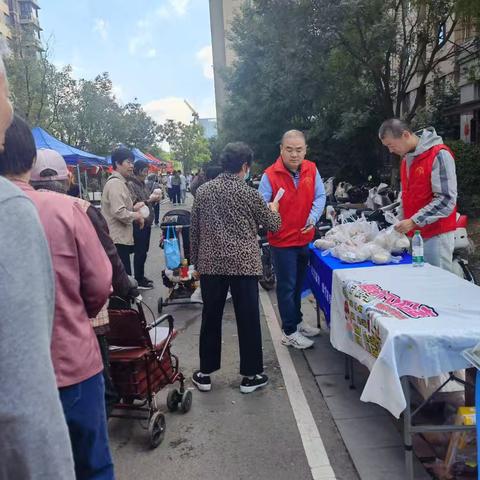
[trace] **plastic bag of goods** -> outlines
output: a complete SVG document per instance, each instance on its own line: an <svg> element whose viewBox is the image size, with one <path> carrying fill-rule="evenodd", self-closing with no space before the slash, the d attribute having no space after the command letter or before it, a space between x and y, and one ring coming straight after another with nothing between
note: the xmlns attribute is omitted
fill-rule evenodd
<svg viewBox="0 0 480 480"><path fill-rule="evenodd" d="M362 246L339 245L331 250L332 255L340 260L345 263L360 263L365 261L369 259L370 254L369 250L366 246Z"/></svg>
<svg viewBox="0 0 480 480"><path fill-rule="evenodd" d="M388 251L388 252L397 254L402 252L410 247L410 242L407 236L396 231L392 226L387 229L383 230L379 232L374 241L377 245Z"/></svg>
<svg viewBox="0 0 480 480"><path fill-rule="evenodd" d="M371 248L370 253L370 258L373 263L381 265L386 264L391 262L392 258L391 253L385 249L377 245L375 245Z"/></svg>
<svg viewBox="0 0 480 480"><path fill-rule="evenodd" d="M325 238L323 238L315 240L314 244L315 248L316 248L323 251L332 249L336 246L336 242Z"/></svg>

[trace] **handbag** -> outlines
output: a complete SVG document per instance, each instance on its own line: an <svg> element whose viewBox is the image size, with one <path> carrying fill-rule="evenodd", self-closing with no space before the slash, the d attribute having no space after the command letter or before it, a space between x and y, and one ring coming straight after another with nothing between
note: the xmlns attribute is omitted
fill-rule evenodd
<svg viewBox="0 0 480 480"><path fill-rule="evenodd" d="M164 250L166 267L171 270L179 267L181 262L179 245L175 230L175 228L171 226L167 226L166 237L164 241Z"/></svg>

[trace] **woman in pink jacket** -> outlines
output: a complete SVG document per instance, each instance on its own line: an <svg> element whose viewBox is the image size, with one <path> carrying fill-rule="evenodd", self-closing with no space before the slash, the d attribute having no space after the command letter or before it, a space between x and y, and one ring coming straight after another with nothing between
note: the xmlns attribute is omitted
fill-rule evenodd
<svg viewBox="0 0 480 480"><path fill-rule="evenodd" d="M96 479L114 479L113 466L109 449L104 398L103 364L98 345L90 320L96 316L107 300L111 290L112 274L111 265L88 217L76 198L53 192L35 191L29 183L31 170L36 157L36 149L29 125L16 115L6 134L4 151L0 158L0 173L17 185L33 202L37 209L49 244L55 278L55 308L51 348L52 360L65 416L69 430L73 453L77 480Z"/></svg>

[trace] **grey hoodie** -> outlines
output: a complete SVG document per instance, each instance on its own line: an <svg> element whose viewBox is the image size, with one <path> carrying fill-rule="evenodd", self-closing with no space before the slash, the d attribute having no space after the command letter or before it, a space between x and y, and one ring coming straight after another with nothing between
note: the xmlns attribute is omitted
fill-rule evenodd
<svg viewBox="0 0 480 480"><path fill-rule="evenodd" d="M451 154L446 150L440 150L437 155L433 164L431 178L432 189L434 196L433 200L427 205L410 218L421 227L435 222L442 218L448 217L453 211L455 207L457 199L457 182L455 166L455 162ZM407 175L411 165L416 157L436 145L443 144L442 138L438 135L433 127L428 128L416 133L420 140L414 152L410 153L406 155L407 169Z"/></svg>

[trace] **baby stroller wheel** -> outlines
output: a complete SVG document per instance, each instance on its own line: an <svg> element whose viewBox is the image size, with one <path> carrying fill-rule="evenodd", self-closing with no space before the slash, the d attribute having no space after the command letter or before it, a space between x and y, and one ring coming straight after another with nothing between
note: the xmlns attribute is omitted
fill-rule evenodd
<svg viewBox="0 0 480 480"><path fill-rule="evenodd" d="M158 312L158 314L162 314L164 304L163 299L161 296L158 300L157 308Z"/></svg>
<svg viewBox="0 0 480 480"><path fill-rule="evenodd" d="M182 397L178 391L179 390L173 389L168 392L167 399L167 407L170 412L175 412L178 408L178 404L182 401Z"/></svg>
<svg viewBox="0 0 480 480"><path fill-rule="evenodd" d="M152 448L158 447L163 440L165 435L166 423L164 415L159 411L154 412L149 421L148 429L150 437L150 444Z"/></svg>
<svg viewBox="0 0 480 480"><path fill-rule="evenodd" d="M183 394L182 396L181 403L181 409L182 413L186 413L191 409L192 401L192 393L190 390L186 390Z"/></svg>

